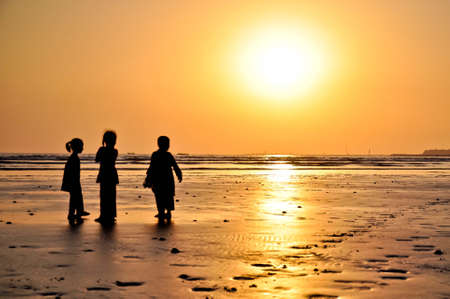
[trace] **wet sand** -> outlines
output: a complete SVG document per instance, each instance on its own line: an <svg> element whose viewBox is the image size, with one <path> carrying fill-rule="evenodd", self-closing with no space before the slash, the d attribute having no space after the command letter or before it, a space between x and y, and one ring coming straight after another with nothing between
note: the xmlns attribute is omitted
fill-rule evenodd
<svg viewBox="0 0 450 299"><path fill-rule="evenodd" d="M105 228L93 221L98 215L98 186L95 182L95 171L82 171L82 182L86 208L91 213L81 225L71 226L66 222L68 194L58 191L62 174L58 171L0 171L0 297L122 298L220 298L224 297L273 298L450 298L450 264L448 258L450 247L450 174L446 171L316 170L302 171L287 168L268 171L185 171L185 182L177 185L176 208L171 225L159 226L153 216L156 212L152 192L141 187L145 172L137 171L119 172L121 183L118 189L118 224Z"/></svg>

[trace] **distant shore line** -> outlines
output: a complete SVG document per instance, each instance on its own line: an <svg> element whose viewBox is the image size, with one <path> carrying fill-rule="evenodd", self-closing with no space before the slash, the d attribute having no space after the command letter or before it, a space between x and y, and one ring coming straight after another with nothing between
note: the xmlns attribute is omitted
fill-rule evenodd
<svg viewBox="0 0 450 299"><path fill-rule="evenodd" d="M450 156L450 149L432 149L428 150L423 150L425 151L421 154L392 154L392 156Z"/></svg>

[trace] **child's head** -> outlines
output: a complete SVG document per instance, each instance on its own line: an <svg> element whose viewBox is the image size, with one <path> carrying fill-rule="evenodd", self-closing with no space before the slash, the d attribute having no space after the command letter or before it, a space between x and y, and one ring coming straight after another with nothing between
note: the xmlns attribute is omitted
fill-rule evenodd
<svg viewBox="0 0 450 299"><path fill-rule="evenodd" d="M166 136L160 136L157 141L158 145L158 146L161 150L166 151L169 149L170 145L170 139Z"/></svg>
<svg viewBox="0 0 450 299"><path fill-rule="evenodd" d="M117 137L115 132L110 130L109 130L104 133L102 142L104 146L110 146L115 147L113 146L117 143L116 142Z"/></svg>
<svg viewBox="0 0 450 299"><path fill-rule="evenodd" d="M82 152L83 150L83 145L84 145L82 140L78 138L75 138L70 141L66 143L66 149L68 152L72 151L72 152L77 154Z"/></svg>

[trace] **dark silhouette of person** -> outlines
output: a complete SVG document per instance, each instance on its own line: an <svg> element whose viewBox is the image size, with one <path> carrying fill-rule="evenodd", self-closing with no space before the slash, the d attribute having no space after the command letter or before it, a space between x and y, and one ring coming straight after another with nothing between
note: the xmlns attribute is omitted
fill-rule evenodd
<svg viewBox="0 0 450 299"><path fill-rule="evenodd" d="M169 223L171 219L171 211L174 210L174 201L175 189L174 178L172 168L175 172L179 182L182 182L182 173L173 156L168 150L170 146L170 141L168 137L164 136L160 136L157 141L159 149L152 153L150 165L147 171L147 176L144 182L144 187L151 188L155 196L158 212L157 216L160 222L164 222L165 218Z"/></svg>
<svg viewBox="0 0 450 299"><path fill-rule="evenodd" d="M91 214L84 210L82 191L80 180L80 160L78 156L83 150L83 142L80 138L75 138L70 141L66 143L66 150L73 153L69 157L65 165L64 172L61 189L63 191L69 192L70 196L69 203L69 207L68 218L69 222L73 222L78 219L81 220L81 216L86 216Z"/></svg>
<svg viewBox="0 0 450 299"><path fill-rule="evenodd" d="M115 223L116 211L116 185L119 184L118 175L115 165L116 160L119 152L113 147L115 146L117 137L115 131L106 131L103 136L102 145L98 150L96 156L95 161L100 164L99 171L96 182L100 184L100 216L94 221L107 224Z"/></svg>

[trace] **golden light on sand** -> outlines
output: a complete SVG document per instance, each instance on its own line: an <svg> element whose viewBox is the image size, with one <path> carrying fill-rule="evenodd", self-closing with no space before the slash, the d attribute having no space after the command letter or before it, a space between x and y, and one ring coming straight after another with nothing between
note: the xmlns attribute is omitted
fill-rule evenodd
<svg viewBox="0 0 450 299"><path fill-rule="evenodd" d="M273 192L271 197L264 201L261 206L261 210L267 213L273 213L278 216L282 216L282 211L294 211L297 205L292 199L293 196L297 194L292 190L285 191L281 191Z"/></svg>
<svg viewBox="0 0 450 299"><path fill-rule="evenodd" d="M238 69L241 76L251 90L260 96L277 99L290 98L303 94L312 88L319 80L325 68L324 54L322 49L314 38L305 33L295 29L289 28L272 28L255 33L245 41L242 52L238 56Z"/></svg>
<svg viewBox="0 0 450 299"><path fill-rule="evenodd" d="M297 209L297 203L294 198L298 196L300 191L299 188L291 184L294 179L295 170L291 164L275 163L269 167L273 169L267 174L266 181L271 190L268 195L268 196L263 199L260 204L260 210L267 218L277 222L278 223L286 223L290 221L290 217L285 217L286 214L290 214Z"/></svg>
<svg viewBox="0 0 450 299"><path fill-rule="evenodd" d="M286 183L290 181L292 176L294 172L293 169L295 168L290 164L275 164L270 167L273 168L273 169L267 177L267 181L271 183Z"/></svg>
<svg viewBox="0 0 450 299"><path fill-rule="evenodd" d="M263 199L262 200L259 205L259 209L262 214L265 218L275 222L276 223L288 223L292 220L290 216L297 211L297 203L294 198L298 196L299 190L295 190L294 188L285 187L285 189L279 188L270 192L270 196Z"/></svg>

